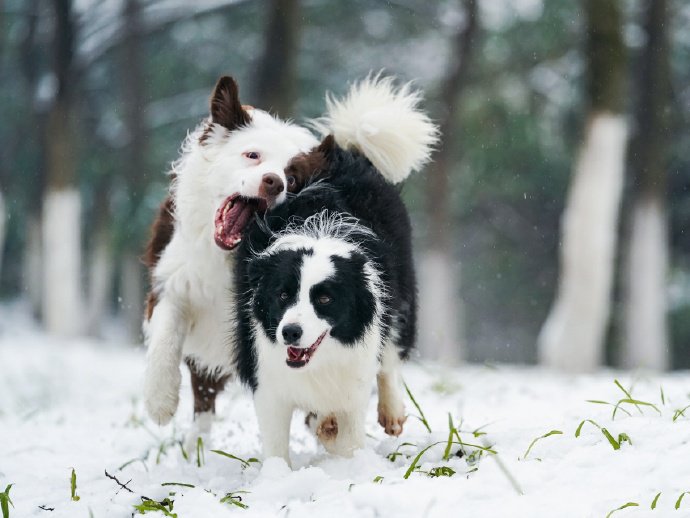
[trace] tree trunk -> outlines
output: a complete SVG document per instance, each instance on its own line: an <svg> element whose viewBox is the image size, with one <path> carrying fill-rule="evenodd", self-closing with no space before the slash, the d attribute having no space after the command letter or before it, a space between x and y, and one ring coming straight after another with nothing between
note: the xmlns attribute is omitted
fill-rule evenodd
<svg viewBox="0 0 690 518"><path fill-rule="evenodd" d="M114 273L112 242L111 215L108 209L109 182L105 181L98 185L95 195L94 210L92 217L95 221L94 228L91 233L92 241L89 253L88 334L95 337L102 337L104 322L107 317L111 299Z"/></svg>
<svg viewBox="0 0 690 518"><path fill-rule="evenodd" d="M34 105L29 116L36 131L37 142L33 144L37 151L32 167L25 172L29 177L27 196L24 249L23 253L22 270L23 289L29 301L33 315L37 320L42 321L43 276L42 265L42 238L41 225L42 203L46 188L45 153L47 132L45 115L39 113ZM27 27L20 44L20 66L24 80L26 92L35 92L39 74L39 54L46 41L39 41L38 21L39 0L28 0L26 10L36 15L27 17Z"/></svg>
<svg viewBox="0 0 690 518"><path fill-rule="evenodd" d="M47 159L47 190L44 197L43 216L43 251L50 258L43 261L43 319L48 332L66 336L73 336L82 332L81 253L81 202L76 183L76 149L74 144L73 83L73 63L75 27L70 0L52 0L55 16L53 69L57 82L57 91L48 116L46 131Z"/></svg>
<svg viewBox="0 0 690 518"><path fill-rule="evenodd" d="M129 219L135 221L145 195L148 183L146 171L146 130L144 117L145 99L144 69L143 64L144 54L142 17L140 0L126 0L123 14L126 31L122 51L122 86L126 128L128 133L128 143L125 149L125 170L123 174L126 179L129 199ZM143 303L145 296L145 271L143 263L138 259L143 253L144 244L137 233L138 229L134 224L131 228L132 233L125 241L123 253L122 293L126 326L130 339L134 342L141 341L141 324L143 317Z"/></svg>
<svg viewBox="0 0 690 518"><path fill-rule="evenodd" d="M0 185L0 280L2 277L2 268L4 253L4 247L6 232L6 219L7 209L2 191L2 185Z"/></svg>
<svg viewBox="0 0 690 518"><path fill-rule="evenodd" d="M264 50L260 61L258 65L255 92L257 107L268 110L282 117L292 116L297 92L297 64L300 30L300 0L271 0L264 35Z"/></svg>
<svg viewBox="0 0 690 518"><path fill-rule="evenodd" d="M668 21L666 0L652 0L647 2L645 25L647 40L642 57L639 85L641 89L637 105L637 134L631 144L631 164L634 177L634 198L631 217L632 221L626 274L625 337L620 358L622 365L628 368L648 368L660 370L669 367L669 348L666 316L667 306L668 230L665 204L667 164L668 117L670 90L668 37L666 33Z"/></svg>
<svg viewBox="0 0 690 518"><path fill-rule="evenodd" d="M478 28L478 12L477 0L464 0L465 16L463 27L459 27L452 44L449 71L441 86L441 105L444 111L439 118L442 141L428 175L426 196L429 221L429 242L420 262L419 288L420 292L419 349L425 357L450 363L457 363L464 356L463 317L462 301L459 294L460 268L459 262L455 260L451 244L455 239L455 226L452 221L449 196L450 179L458 147L457 130L457 116Z"/></svg>
<svg viewBox="0 0 690 518"><path fill-rule="evenodd" d="M26 231L22 266L23 288L31 308L33 316L39 321L43 321L42 310L43 312L42 301L43 295L42 280L43 276L42 255L42 241L41 218L34 214L28 214L25 226Z"/></svg>
<svg viewBox="0 0 690 518"><path fill-rule="evenodd" d="M561 271L556 299L538 339L539 360L546 365L571 371L591 371L603 363L603 350L610 314L620 199L623 185L627 127L623 113L624 85L626 64L620 7L617 0L586 0L587 32L586 58L588 70L587 90L590 106L583 142L577 159L562 221L560 267Z"/></svg>

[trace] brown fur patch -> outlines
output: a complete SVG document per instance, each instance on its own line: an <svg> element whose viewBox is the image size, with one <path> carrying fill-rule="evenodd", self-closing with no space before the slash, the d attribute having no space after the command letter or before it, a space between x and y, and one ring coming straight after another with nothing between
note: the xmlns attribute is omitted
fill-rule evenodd
<svg viewBox="0 0 690 518"><path fill-rule="evenodd" d="M215 403L217 395L223 390L226 383L230 377L229 375L219 376L210 374L204 370L197 369L195 363L190 359L186 357L185 361L191 373L191 383L194 396L194 413L197 414L209 411L215 413Z"/></svg>
<svg viewBox="0 0 690 518"><path fill-rule="evenodd" d="M300 191L316 177L323 172L327 170L329 163L329 155L335 144L333 137L329 135L321 144L310 151L306 153L302 153L294 157L289 163L284 172L288 181L288 192L295 193Z"/></svg>
<svg viewBox="0 0 690 518"><path fill-rule="evenodd" d="M317 428L316 433L317 437L323 442L328 442L333 441L337 438L338 430L338 424L337 419L334 414L330 414L321 422Z"/></svg>
<svg viewBox="0 0 690 518"><path fill-rule="evenodd" d="M143 257L143 261L149 271L149 280L152 284L152 275L162 253L171 240L174 230L174 199L169 195L161 205L159 209L151 229L150 237ZM146 319L150 320L154 308L157 303L158 299L157 295L152 287L147 296L146 305Z"/></svg>

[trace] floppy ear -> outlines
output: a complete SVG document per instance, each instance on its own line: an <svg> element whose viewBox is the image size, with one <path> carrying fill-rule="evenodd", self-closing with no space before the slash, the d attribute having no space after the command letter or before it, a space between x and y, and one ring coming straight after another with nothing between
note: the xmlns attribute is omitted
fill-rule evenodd
<svg viewBox="0 0 690 518"><path fill-rule="evenodd" d="M236 82L231 76L223 76L218 81L212 94L210 104L210 111L212 122L223 126L231 131L251 122L251 118L247 112L243 107L239 99L239 90Z"/></svg>

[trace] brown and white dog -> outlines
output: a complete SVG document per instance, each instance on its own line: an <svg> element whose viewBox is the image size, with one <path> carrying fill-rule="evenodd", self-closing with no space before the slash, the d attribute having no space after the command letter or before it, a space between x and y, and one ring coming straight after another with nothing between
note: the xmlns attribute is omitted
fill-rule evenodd
<svg viewBox="0 0 690 518"><path fill-rule="evenodd" d="M233 372L232 329L227 316L233 313L232 251L242 240L244 228L254 215L283 202L288 187L284 171L291 158L314 147L319 141L306 129L278 119L263 111L241 105L236 82L231 77L221 77L211 97L210 114L183 143L181 157L172 167L170 196L161 207L145 257L150 272L151 284L144 324L145 339L148 349L144 388L145 406L152 419L160 425L169 423L178 406L181 379L180 364L183 358L190 369L195 401L194 408L197 434L207 432L210 428L216 396Z"/></svg>

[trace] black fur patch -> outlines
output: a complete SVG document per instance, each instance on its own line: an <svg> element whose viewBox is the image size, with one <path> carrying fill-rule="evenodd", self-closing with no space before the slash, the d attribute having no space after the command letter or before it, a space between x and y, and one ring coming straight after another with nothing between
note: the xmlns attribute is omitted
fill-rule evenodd
<svg viewBox="0 0 690 518"><path fill-rule="evenodd" d="M372 322L375 309L375 301L374 296L368 288L364 268L367 258L360 254L353 254L349 259L338 256L331 256L331 260L335 268L335 272L332 277L313 286L310 290L310 300L317 315L327 321L331 326L330 335L346 345L353 345L358 340L362 338L367 328ZM331 300L328 304L320 304L319 299L325 295Z"/></svg>
<svg viewBox="0 0 690 518"><path fill-rule="evenodd" d="M254 316L261 324L264 330L271 340L275 343L277 328L286 310L297 302L300 286L300 274L305 255L311 255L311 250L285 250L273 255L254 259L248 264L249 282L254 288L254 294L252 306L252 312ZM286 299L280 296L286 294Z"/></svg>

